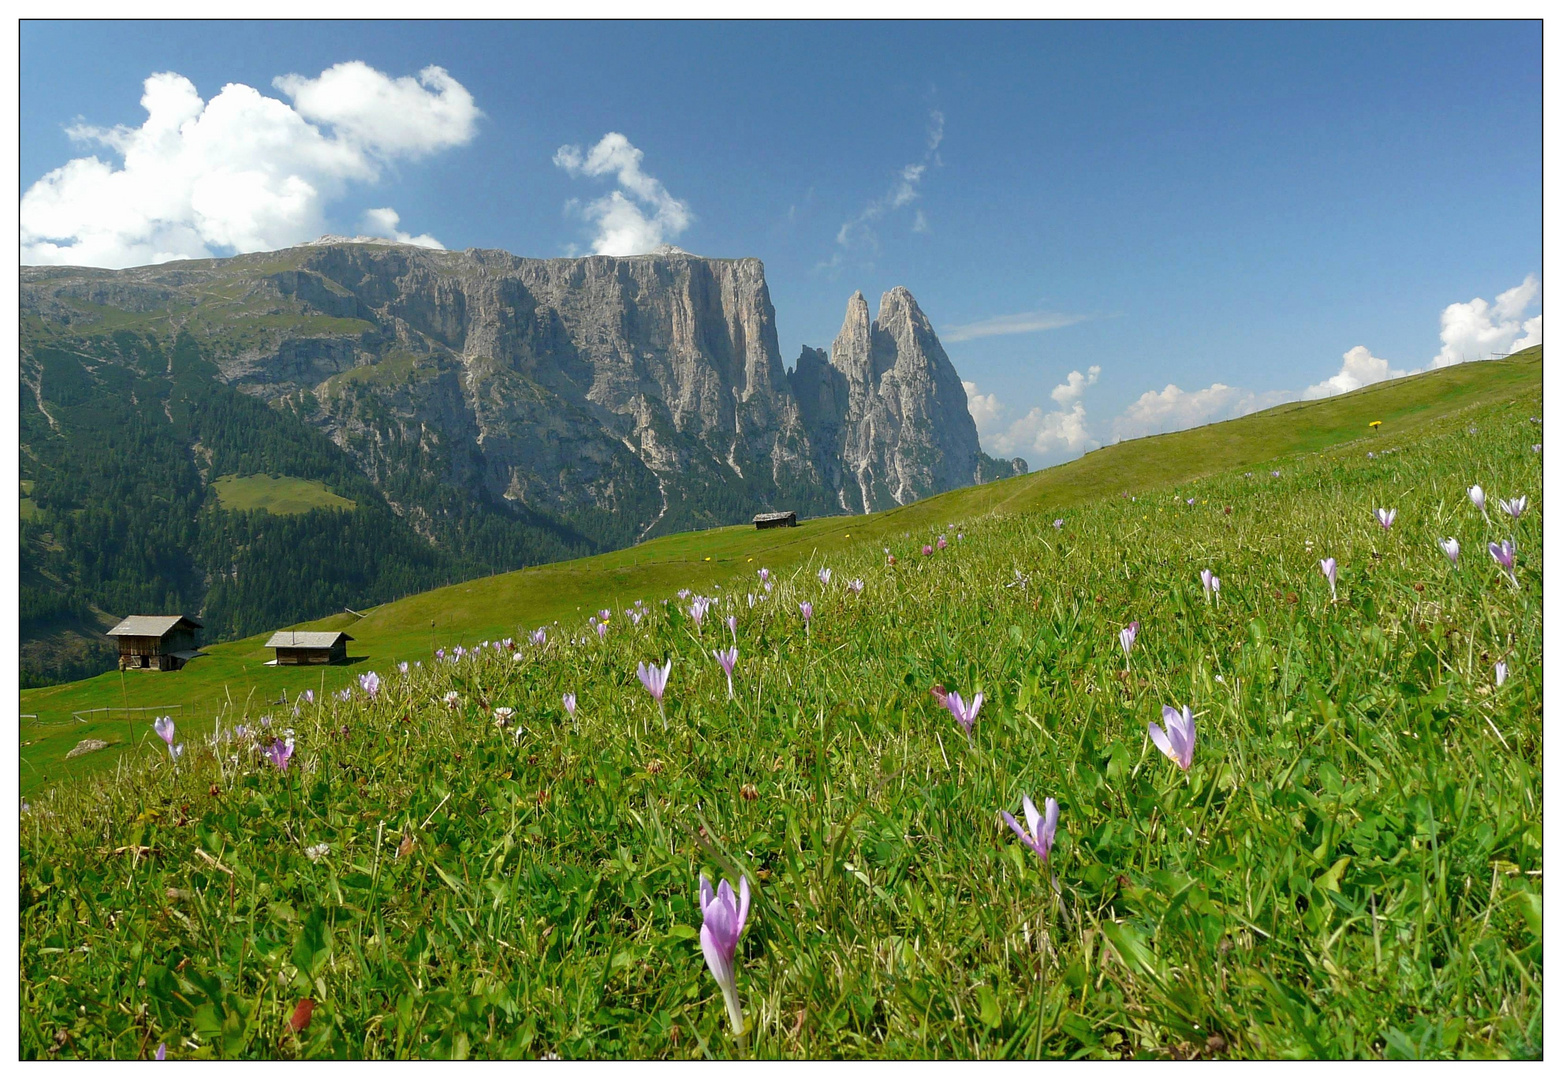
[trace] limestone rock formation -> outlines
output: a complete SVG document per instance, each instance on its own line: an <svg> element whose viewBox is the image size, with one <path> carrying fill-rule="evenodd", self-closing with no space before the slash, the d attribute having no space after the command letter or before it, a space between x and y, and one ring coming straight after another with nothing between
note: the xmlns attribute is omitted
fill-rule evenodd
<svg viewBox="0 0 1562 1080"><path fill-rule="evenodd" d="M192 333L223 383L303 417L339 445L413 527L437 545L443 511L429 502L434 489L571 531L594 547L620 546L654 534L744 520L755 512L783 507L807 515L878 509L1016 471L981 454L961 383L924 313L903 287L885 294L876 320L858 293L829 355L807 348L790 374L779 358L774 311L759 260L701 258L670 247L652 255L537 260L484 249L456 252L327 238L285 251L113 271L66 268L22 268L22 313L55 330L91 335L104 310L117 311L116 325L155 334Z"/></svg>

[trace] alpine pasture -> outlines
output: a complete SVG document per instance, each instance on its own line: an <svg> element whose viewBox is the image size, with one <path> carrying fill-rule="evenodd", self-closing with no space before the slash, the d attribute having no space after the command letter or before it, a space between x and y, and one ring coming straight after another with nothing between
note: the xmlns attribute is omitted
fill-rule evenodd
<svg viewBox="0 0 1562 1080"><path fill-rule="evenodd" d="M309 699L188 720L134 747L117 768L36 790L21 813L20 1040L24 1057L522 1058L1537 1057L1541 1055L1541 397L1537 380L1505 394L1369 430L1320 453L1298 434L1293 457L1136 489L1104 487L1058 511L947 502L824 552L728 566L718 584L700 574L547 624L537 619L358 667ZM747 894L746 920L736 924L725 893L702 896L701 876Z"/></svg>

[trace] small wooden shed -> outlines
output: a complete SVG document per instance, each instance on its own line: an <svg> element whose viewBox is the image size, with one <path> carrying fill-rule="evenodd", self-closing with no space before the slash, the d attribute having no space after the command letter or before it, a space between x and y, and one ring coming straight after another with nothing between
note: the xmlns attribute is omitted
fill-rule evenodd
<svg viewBox="0 0 1562 1080"><path fill-rule="evenodd" d="M753 519L756 529L764 529L780 527L797 527L797 517L796 512L758 513Z"/></svg>
<svg viewBox="0 0 1562 1080"><path fill-rule="evenodd" d="M276 631L264 646L276 650L275 659L267 663L275 665L303 665L340 663L346 661L346 643L354 639L343 631Z"/></svg>
<svg viewBox="0 0 1562 1080"><path fill-rule="evenodd" d="M190 660L200 655L197 645L197 632L204 626L198 619L182 615L131 615L107 632L107 636L118 640L120 669L168 671L179 670Z"/></svg>

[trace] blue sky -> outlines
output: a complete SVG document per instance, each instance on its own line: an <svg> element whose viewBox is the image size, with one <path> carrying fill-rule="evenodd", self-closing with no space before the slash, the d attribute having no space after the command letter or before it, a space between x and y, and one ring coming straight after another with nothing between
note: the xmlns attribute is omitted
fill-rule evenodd
<svg viewBox="0 0 1562 1080"><path fill-rule="evenodd" d="M787 364L804 344L828 347L854 289L871 299L898 283L916 294L969 388L986 449L1049 464L1120 437L1183 426L1539 339L1541 254L1541 40L1539 23L549 23L27 23L21 24L21 157L23 261L118 261L279 245L320 232L387 232L544 258L657 238L703 255L763 258ZM194 91L160 83L171 116L201 119L207 142L104 131L146 124L142 84L165 71L185 77ZM270 177L250 206L245 184L204 175L260 150L241 143L263 128L277 140L254 168ZM142 201L190 191L156 210L172 223L148 240ZM223 96L276 126L210 107L229 82L259 94ZM120 176L130 146L149 184ZM591 210L618 191L618 219ZM100 166L49 173L95 154Z"/></svg>

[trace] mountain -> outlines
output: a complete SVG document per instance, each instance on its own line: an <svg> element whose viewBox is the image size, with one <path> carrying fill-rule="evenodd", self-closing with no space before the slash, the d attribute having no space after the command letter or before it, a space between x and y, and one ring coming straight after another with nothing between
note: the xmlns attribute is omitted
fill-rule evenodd
<svg viewBox="0 0 1562 1080"><path fill-rule="evenodd" d="M201 612L215 637L237 635L465 577L630 545L651 536L736 522L767 509L792 509L806 516L880 509L1025 468L982 455L959 378L910 292L892 289L872 323L859 293L829 356L807 349L791 374L782 365L763 265L756 259L705 259L670 248L650 256L533 260L495 251L453 252L331 238L285 251L128 269L22 268L22 475L31 491L23 533L23 648L30 679L80 674L107 655L93 644L104 620L137 609ZM307 497L297 513L279 514L263 493L284 486Z"/></svg>

